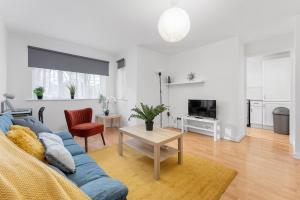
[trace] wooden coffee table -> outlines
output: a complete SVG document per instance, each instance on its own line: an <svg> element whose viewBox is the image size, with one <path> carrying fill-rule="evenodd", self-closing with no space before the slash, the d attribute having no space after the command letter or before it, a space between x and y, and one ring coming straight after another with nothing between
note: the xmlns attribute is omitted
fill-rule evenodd
<svg viewBox="0 0 300 200"><path fill-rule="evenodd" d="M119 140L118 149L119 155L123 156L123 135L125 134L133 138L125 141L124 142L125 144L134 149L153 159L154 161L154 178L159 181L160 175L160 163L176 153L178 154L178 164L183 164L183 135L181 132L177 132L170 130L154 127L153 131L146 131L145 126L141 125L142 126L136 126L126 127L120 128L119 135ZM178 149L172 148L174 147L165 146L165 144L175 140L178 140Z"/></svg>

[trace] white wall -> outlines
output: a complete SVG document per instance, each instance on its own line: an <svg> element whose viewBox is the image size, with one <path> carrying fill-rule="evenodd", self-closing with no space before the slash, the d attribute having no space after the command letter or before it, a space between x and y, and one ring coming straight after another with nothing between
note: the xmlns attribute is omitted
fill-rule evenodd
<svg viewBox="0 0 300 200"><path fill-rule="evenodd" d="M300 111L300 61L300 16L297 16L296 19L294 41L295 42L294 59L293 77L294 85L292 92L292 98L294 102L292 106L295 109L292 109L291 116L291 120L293 120L292 127L291 127L293 132L294 138L293 142L294 144L294 156L299 159L300 159Z"/></svg>
<svg viewBox="0 0 300 200"><path fill-rule="evenodd" d="M114 56L100 50L80 45L35 34L23 33L9 32L8 37L8 70L7 91L12 94L16 95L16 99L11 102L16 106L14 107L29 107L33 108L34 116L37 116L38 109L42 106L46 106L44 117L45 122L52 130L67 130L63 111L66 109L77 109L87 107L93 107L94 113L102 113L102 106L98 105L98 100L86 100L64 101L27 101L32 98L32 79L31 68L28 67L28 57L27 46L29 45L68 53L78 55L110 61L109 69L110 73L107 89L107 96L114 95L114 80L116 65Z"/></svg>
<svg viewBox="0 0 300 200"><path fill-rule="evenodd" d="M136 105L139 105L140 102L151 105L159 105L159 81L158 74L156 73L158 69L166 69L168 64L168 57L164 55L154 51L141 47L134 47L120 54L118 57L126 59L126 65L125 70L127 82L127 100L123 100L118 102L118 111L123 117L123 125L131 124L129 125L139 124L143 121L133 119L129 121L127 120L130 114L131 109ZM166 88L165 84L162 84L163 96L163 103L167 104ZM163 119L163 125L166 126L167 124L167 118L165 113ZM157 117L155 121L156 125L159 125L159 117Z"/></svg>
<svg viewBox="0 0 300 200"><path fill-rule="evenodd" d="M245 53L246 57L262 56L266 55L280 52L292 49L294 44L293 36L293 32L288 34L284 34L273 37L263 40L256 41L249 43L248 42L245 46Z"/></svg>
<svg viewBox="0 0 300 200"><path fill-rule="evenodd" d="M224 135L225 131L227 136L232 140L239 141L245 134L245 84L245 70L242 44L240 42L238 38L234 37L226 40L221 41L179 54L170 57L168 72L175 81L185 81L188 73L193 71L196 75L196 79L202 79L206 82L202 85L186 85L169 87L169 104L171 108L172 121L173 123L177 116L187 115L188 111L188 99L213 99L217 100L217 117L221 122L221 130Z"/></svg>
<svg viewBox="0 0 300 200"><path fill-rule="evenodd" d="M247 58L246 64L247 74L247 99L256 100L262 100L263 98L263 81L262 83L263 78L263 74L262 59L260 55L259 57L257 57Z"/></svg>
<svg viewBox="0 0 300 200"><path fill-rule="evenodd" d="M134 119L128 121L128 117L130 116L130 109L134 107L136 105L137 101L137 77L138 69L137 71L138 65L138 49L137 47L133 47L129 49L118 55L118 59L123 58L126 60L125 73L127 83L126 84L127 88L126 93L126 99L120 100L117 103L117 112L121 114L122 116L122 125L132 125L136 124L136 120Z"/></svg>
<svg viewBox="0 0 300 200"><path fill-rule="evenodd" d="M155 106L160 104L159 83L159 79L158 72L161 71L162 73L162 103L166 105L168 104L168 99L167 88L165 83L166 75L165 70L167 70L169 60L168 56L162 54L139 46L138 55L138 78L137 99L137 103L143 102L144 103ZM163 126L167 126L168 124L166 112L163 112ZM159 115L154 122L157 125L159 125Z"/></svg>
<svg viewBox="0 0 300 200"><path fill-rule="evenodd" d="M7 33L6 28L0 17L0 101L4 100L3 99L3 93L6 93L7 87Z"/></svg>

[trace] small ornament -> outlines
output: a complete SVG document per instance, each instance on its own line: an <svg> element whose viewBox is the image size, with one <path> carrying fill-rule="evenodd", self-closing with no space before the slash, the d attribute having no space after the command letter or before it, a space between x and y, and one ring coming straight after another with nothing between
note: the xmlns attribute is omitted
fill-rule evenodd
<svg viewBox="0 0 300 200"><path fill-rule="evenodd" d="M168 76L167 81L167 83L171 83L171 78L172 77Z"/></svg>
<svg viewBox="0 0 300 200"><path fill-rule="evenodd" d="M193 81L195 77L195 73L191 72L187 75L187 79L190 81Z"/></svg>

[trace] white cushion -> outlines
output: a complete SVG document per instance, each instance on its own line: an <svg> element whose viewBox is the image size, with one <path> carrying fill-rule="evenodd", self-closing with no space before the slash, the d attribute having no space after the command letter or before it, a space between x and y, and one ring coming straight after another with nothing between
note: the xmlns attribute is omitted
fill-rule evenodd
<svg viewBox="0 0 300 200"><path fill-rule="evenodd" d="M60 143L58 144L64 145L62 139L58 136L52 133L44 132L42 132L37 135L39 135L39 139L41 139L41 140L45 138L47 138L47 139L52 141L56 143Z"/></svg>
<svg viewBox="0 0 300 200"><path fill-rule="evenodd" d="M49 164L50 164L58 168L64 172L67 173L74 173L76 169L74 160L72 156L68 150L59 142L52 138L44 137L40 137L40 138L45 147L45 156Z"/></svg>

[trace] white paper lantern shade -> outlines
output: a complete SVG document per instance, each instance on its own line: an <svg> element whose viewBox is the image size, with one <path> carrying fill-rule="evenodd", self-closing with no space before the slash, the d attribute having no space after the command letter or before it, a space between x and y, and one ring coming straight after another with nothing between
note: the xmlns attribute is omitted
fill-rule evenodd
<svg viewBox="0 0 300 200"><path fill-rule="evenodd" d="M158 26L159 33L164 40L168 42L177 42L181 40L186 37L190 30L190 18L186 11L182 9L177 7L173 7L173 8L168 9L163 12L159 19Z"/></svg>

